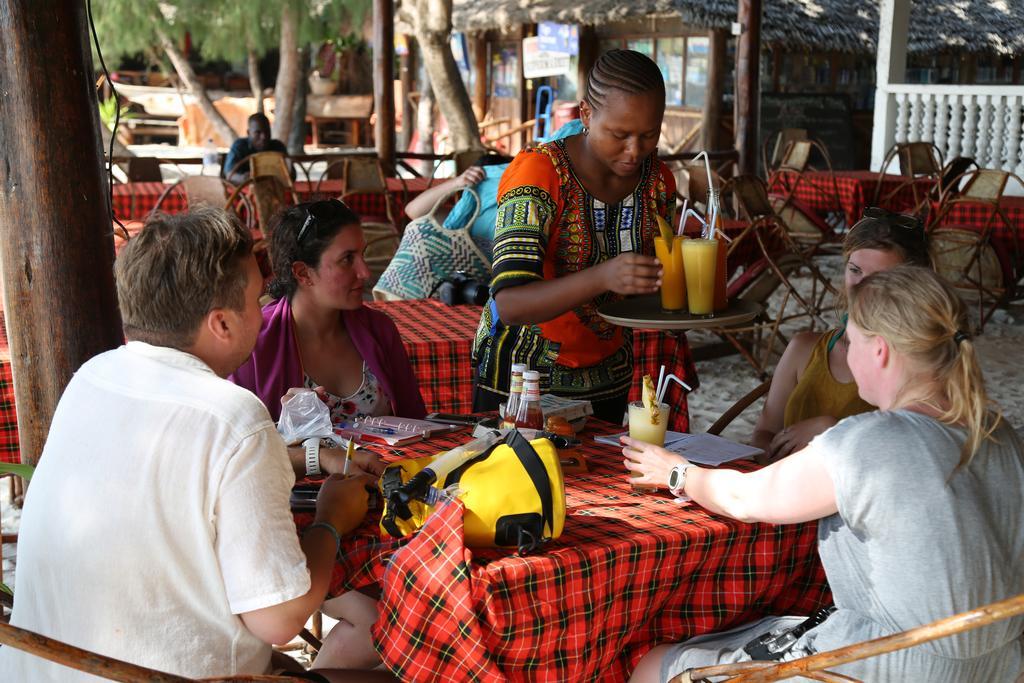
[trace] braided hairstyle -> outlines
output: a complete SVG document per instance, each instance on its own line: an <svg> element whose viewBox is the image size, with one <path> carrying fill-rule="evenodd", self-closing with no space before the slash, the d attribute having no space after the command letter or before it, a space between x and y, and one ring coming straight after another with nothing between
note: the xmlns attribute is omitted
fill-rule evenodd
<svg viewBox="0 0 1024 683"><path fill-rule="evenodd" d="M271 222L270 231L269 255L273 269L273 278L269 285L268 291L272 298L277 299L284 297L291 298L298 286L291 266L298 261L317 269L323 253L341 231L349 225L360 226L359 218L349 207L338 201L334 217L330 220L322 220L310 227L312 231L305 235L302 244L298 244L298 235L309 214L309 207L320 202L300 204L279 212Z"/></svg>
<svg viewBox="0 0 1024 683"><path fill-rule="evenodd" d="M665 98L665 87L663 75L657 64L647 56L634 50L613 49L600 54L588 76L584 99L592 109L599 110L604 106L610 93L615 90L631 95L658 93L663 106Z"/></svg>

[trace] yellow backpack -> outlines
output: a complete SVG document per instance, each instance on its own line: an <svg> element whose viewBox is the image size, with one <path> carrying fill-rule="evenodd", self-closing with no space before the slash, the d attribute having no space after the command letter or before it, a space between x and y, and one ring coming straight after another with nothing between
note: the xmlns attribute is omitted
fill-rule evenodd
<svg viewBox="0 0 1024 683"><path fill-rule="evenodd" d="M563 477L557 449L547 437L529 441L514 429L499 443L427 487L410 481L432 462L436 455L395 462L386 468L379 485L385 505L380 526L384 533L393 537L406 536L418 530L432 512L440 490L453 486L459 487L457 495L464 505L464 534L467 545L474 547L515 547L521 552L533 551L541 542L561 536L565 519L565 497Z"/></svg>

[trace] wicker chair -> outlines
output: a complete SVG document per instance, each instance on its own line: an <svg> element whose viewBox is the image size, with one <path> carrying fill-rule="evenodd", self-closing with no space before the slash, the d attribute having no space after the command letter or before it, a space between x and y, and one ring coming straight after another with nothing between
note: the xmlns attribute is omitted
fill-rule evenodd
<svg viewBox="0 0 1024 683"><path fill-rule="evenodd" d="M838 242L838 228L845 220L839 200L838 188L827 149L817 141L807 139L788 141L777 168L771 174L768 185L776 189L770 198L776 213L780 216L790 232L795 242L810 253L814 253L826 242ZM796 198L798 190L810 181L804 176L806 171L813 170L810 166L812 156L820 157L824 165L824 171L827 175L824 188L821 180L815 180L814 189L815 194L826 193L829 220L823 219L816 211L806 206Z"/></svg>
<svg viewBox="0 0 1024 683"><path fill-rule="evenodd" d="M297 203L294 191L283 183L275 176L258 176L250 178L234 189L224 205L225 210L234 212L250 230L264 238L269 238L268 230L270 219L281 210Z"/></svg>
<svg viewBox="0 0 1024 683"><path fill-rule="evenodd" d="M823 312L828 308L826 301L828 297L836 297L837 291L811 260L809 251L794 239L793 232L782 217L777 212L768 194L766 183L755 175L740 175L730 180L731 191L740 208L742 217L751 223L741 238L750 233L756 238L766 264L787 290L783 306L774 318L779 321L802 316L808 316L813 330L817 322L827 328L830 324L823 318ZM811 279L811 290L808 296L802 295L790 279L798 272L805 272ZM795 301L801 311L794 316L785 316L785 306L790 300Z"/></svg>
<svg viewBox="0 0 1024 683"><path fill-rule="evenodd" d="M315 196L323 197L322 184L328 180L341 178L341 199L356 194L381 196L385 207L387 221L397 228L400 224L397 218L398 213L396 209L395 200L388 188L386 176L382 165L376 156L347 156L329 164L318 181L314 191ZM403 206L407 195L403 180L402 200Z"/></svg>
<svg viewBox="0 0 1024 683"><path fill-rule="evenodd" d="M1024 253L1019 242L1017 227L1010 221L1001 202L1010 183L1016 184L1018 193L1024 191L1024 181L1015 174L999 170L975 169L950 182L954 186L963 185L959 193L948 192L931 223L929 239L933 264L937 272L961 292L966 301L977 301L976 332L981 330L997 308L1006 304L1018 293L1020 280L1024 272ZM949 214L955 207L966 204L972 205L984 212L985 219L981 227L944 224ZM1008 235L1008 240L995 240L996 235Z"/></svg>
<svg viewBox="0 0 1024 683"><path fill-rule="evenodd" d="M785 128L777 131L765 139L761 151L762 166L767 177L778 168L782 161L789 144L794 141L809 139L808 130L800 128Z"/></svg>
<svg viewBox="0 0 1024 683"><path fill-rule="evenodd" d="M169 185L159 197L152 211L156 213L171 198L179 194L183 194L189 208L194 208L200 205L205 205L219 208L223 206L231 192L235 190L234 186L219 177L207 176L187 176Z"/></svg>
<svg viewBox="0 0 1024 683"><path fill-rule="evenodd" d="M880 169L872 205L890 209L897 196L909 189L912 197L910 212L924 217L929 212L929 198L933 189L942 179L943 166L941 153L933 143L927 142L897 143L889 150ZM897 157L902 179L895 187L886 185L887 169ZM894 210L904 208L895 206Z"/></svg>
<svg viewBox="0 0 1024 683"><path fill-rule="evenodd" d="M830 683L859 683L856 679L827 671L828 668L900 650L988 625L1005 619L1024 614L1024 594L1023 594L892 635L785 662L754 661L697 668L671 678L669 683L694 683L714 678L725 683L763 683L788 679L797 676Z"/></svg>

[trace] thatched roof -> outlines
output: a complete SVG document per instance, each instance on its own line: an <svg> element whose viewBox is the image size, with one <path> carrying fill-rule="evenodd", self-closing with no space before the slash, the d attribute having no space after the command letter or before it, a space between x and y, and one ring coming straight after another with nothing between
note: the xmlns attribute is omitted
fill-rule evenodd
<svg viewBox="0 0 1024 683"><path fill-rule="evenodd" d="M508 27L542 20L595 25L640 16L676 16L695 28L728 28L736 19L737 4L734 0L521 0L454 0L453 23L457 30L467 31ZM1024 54L1024 0L912 0L909 52L928 53L946 50ZM763 42L810 50L828 50L859 53L875 52L879 23L879 0L764 0Z"/></svg>

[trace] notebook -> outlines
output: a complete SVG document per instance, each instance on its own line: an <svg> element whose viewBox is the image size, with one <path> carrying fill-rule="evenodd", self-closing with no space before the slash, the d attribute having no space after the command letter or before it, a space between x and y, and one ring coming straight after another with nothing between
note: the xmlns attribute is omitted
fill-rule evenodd
<svg viewBox="0 0 1024 683"><path fill-rule="evenodd" d="M441 424L424 420L387 416L365 418L335 425L335 433L359 441L374 441L394 446L399 446L418 441L440 433L450 432L460 427L457 425Z"/></svg>
<svg viewBox="0 0 1024 683"><path fill-rule="evenodd" d="M692 463L709 466L717 466L735 460L753 457L762 453L763 449L744 444L740 444L719 436L705 433L692 434L666 431L665 448L670 451L682 455ZM622 432L618 434L594 437L596 442L618 446L620 436L628 436L628 432Z"/></svg>

